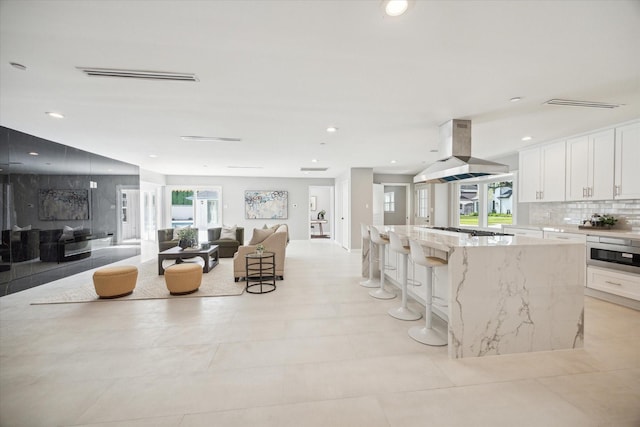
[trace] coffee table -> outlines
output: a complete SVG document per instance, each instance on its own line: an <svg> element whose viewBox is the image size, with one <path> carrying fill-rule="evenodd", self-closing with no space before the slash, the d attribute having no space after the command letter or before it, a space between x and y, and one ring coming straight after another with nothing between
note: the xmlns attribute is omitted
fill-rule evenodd
<svg viewBox="0 0 640 427"><path fill-rule="evenodd" d="M203 259L204 261L203 273L207 273L217 265L219 261L218 245L211 245L208 249L194 248L189 248L183 249L178 246L170 248L164 251L158 253L158 275L164 275L163 261L169 259L175 259L176 263L180 263L189 258L199 257Z"/></svg>

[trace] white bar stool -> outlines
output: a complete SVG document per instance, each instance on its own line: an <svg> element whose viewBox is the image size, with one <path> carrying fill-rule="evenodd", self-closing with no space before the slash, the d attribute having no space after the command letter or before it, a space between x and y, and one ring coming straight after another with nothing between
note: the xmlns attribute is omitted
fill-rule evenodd
<svg viewBox="0 0 640 427"><path fill-rule="evenodd" d="M416 326L409 329L408 333L411 338L421 343L432 346L444 346L448 344L448 338L446 333L433 328L432 323L433 286L434 268L448 265L447 261L437 257L432 257L426 255L422 246L416 241L410 239L410 253L413 260L416 264L425 266L427 270L426 285L425 317L426 321L425 327Z"/></svg>
<svg viewBox="0 0 640 427"><path fill-rule="evenodd" d="M385 275L385 246L389 244L389 240L382 238L376 227L370 225L369 229L372 242L378 245L378 251L380 255L379 261L380 267L380 280L378 289L369 291L369 295L378 299L392 299L396 297L395 293L386 291L384 287Z"/></svg>
<svg viewBox="0 0 640 427"><path fill-rule="evenodd" d="M368 280L361 281L359 284L364 287L371 288L375 288L379 286L379 283L374 279L375 265L375 261L373 258L373 253L374 245L373 241L370 236L369 228L366 224L361 224L361 229L362 237L369 236L369 275Z"/></svg>
<svg viewBox="0 0 640 427"><path fill-rule="evenodd" d="M389 232L390 250L394 251L402 256L403 273L402 278L402 302L400 307L388 310L388 314L393 317L402 320L407 320L407 321L420 319L422 315L408 308L407 304L408 268L408 258L410 251L409 247L404 245L400 236L393 232Z"/></svg>

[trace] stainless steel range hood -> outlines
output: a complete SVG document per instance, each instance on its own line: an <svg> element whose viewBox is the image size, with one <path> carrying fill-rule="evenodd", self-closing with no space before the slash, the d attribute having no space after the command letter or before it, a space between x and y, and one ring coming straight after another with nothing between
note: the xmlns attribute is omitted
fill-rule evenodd
<svg viewBox="0 0 640 427"><path fill-rule="evenodd" d="M501 164L477 158L471 156L471 121L454 119L440 126L439 154L441 159L414 177L414 183L444 183L457 181L489 175L502 174L509 172L508 166Z"/></svg>

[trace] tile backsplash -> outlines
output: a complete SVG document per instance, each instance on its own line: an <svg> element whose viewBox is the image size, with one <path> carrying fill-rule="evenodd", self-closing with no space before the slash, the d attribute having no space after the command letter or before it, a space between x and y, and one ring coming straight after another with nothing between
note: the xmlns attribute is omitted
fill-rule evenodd
<svg viewBox="0 0 640 427"><path fill-rule="evenodd" d="M542 225L581 224L583 220L590 218L593 213L611 215L619 219L615 227L617 229L640 229L640 199L632 200L598 201L585 201L542 203L529 203L529 220L531 225Z"/></svg>

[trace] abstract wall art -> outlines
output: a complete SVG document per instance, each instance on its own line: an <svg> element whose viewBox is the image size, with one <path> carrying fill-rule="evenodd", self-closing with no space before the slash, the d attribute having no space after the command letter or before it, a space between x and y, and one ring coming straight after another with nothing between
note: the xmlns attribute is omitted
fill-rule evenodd
<svg viewBox="0 0 640 427"><path fill-rule="evenodd" d="M65 189L59 190L53 189L39 190L39 220L89 220L89 201L88 190L75 190Z"/></svg>
<svg viewBox="0 0 640 427"><path fill-rule="evenodd" d="M288 191L259 191L245 191L245 219L288 219Z"/></svg>

